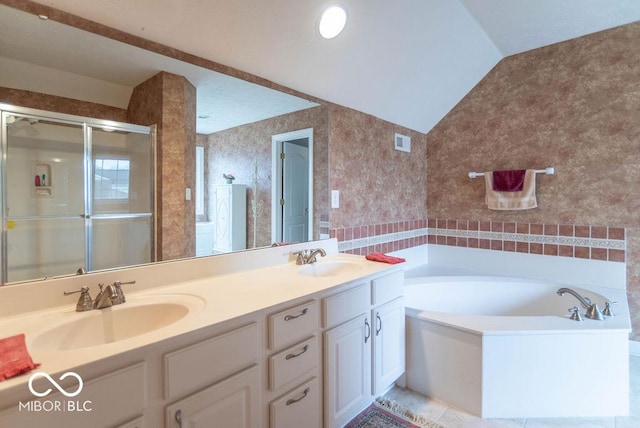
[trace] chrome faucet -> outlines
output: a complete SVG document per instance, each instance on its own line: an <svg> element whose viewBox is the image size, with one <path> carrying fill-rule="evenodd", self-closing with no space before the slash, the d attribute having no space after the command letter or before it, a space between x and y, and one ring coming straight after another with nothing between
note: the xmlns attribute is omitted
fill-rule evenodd
<svg viewBox="0 0 640 428"><path fill-rule="evenodd" d="M586 310L584 315L588 318L595 320L604 320L604 316L602 312L598 307L596 303L592 303L590 299L582 296L575 291L569 288L561 288L557 290L557 294L561 296L565 293L568 293L574 296L582 305Z"/></svg>
<svg viewBox="0 0 640 428"><path fill-rule="evenodd" d="M114 286L110 284L105 287L101 282L99 285L100 291L97 296L93 304L94 309L102 309L110 307L114 304L113 300L117 300L118 296L117 292Z"/></svg>
<svg viewBox="0 0 640 428"><path fill-rule="evenodd" d="M315 249L306 249L299 251L291 253L296 256L296 264L299 265L311 264L317 262L317 258L316 257L318 254L325 258L327 252L321 248Z"/></svg>
<svg viewBox="0 0 640 428"><path fill-rule="evenodd" d="M65 296L70 294L81 293L76 306L76 311L80 312L95 309L102 309L127 302L123 291L120 285L127 284L136 284L135 280L126 282L116 281L112 284L110 284L105 287L103 283L98 284L100 291L94 300L92 300L89 291L89 287L85 286L78 290L64 291Z"/></svg>

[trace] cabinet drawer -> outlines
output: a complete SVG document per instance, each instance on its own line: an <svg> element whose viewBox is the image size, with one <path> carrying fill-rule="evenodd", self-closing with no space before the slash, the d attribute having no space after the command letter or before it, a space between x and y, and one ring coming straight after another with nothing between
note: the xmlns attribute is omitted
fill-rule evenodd
<svg viewBox="0 0 640 428"><path fill-rule="evenodd" d="M318 337L312 337L293 346L279 353L269 357L269 387L272 391L277 389L290 382L317 366L319 361Z"/></svg>
<svg viewBox="0 0 640 428"><path fill-rule="evenodd" d="M349 320L368 310L370 305L369 302L370 300L369 287L366 282L355 287L335 295L328 297L323 300L324 318L324 327L329 328L333 326Z"/></svg>
<svg viewBox="0 0 640 428"><path fill-rule="evenodd" d="M270 405L270 428L286 428L302 426L306 428L319 428L322 426L321 403L321 396L320 385L318 379L314 377L309 381L274 401Z"/></svg>
<svg viewBox="0 0 640 428"><path fill-rule="evenodd" d="M258 356L258 331L256 322L246 326L179 350L164 355L165 377L165 399L171 399L182 396L202 388L237 372L257 362Z"/></svg>
<svg viewBox="0 0 640 428"><path fill-rule="evenodd" d="M404 279L404 271L400 271L372 280L372 295L371 299L373 305L381 304L392 300L403 295Z"/></svg>
<svg viewBox="0 0 640 428"><path fill-rule="evenodd" d="M269 316L269 348L273 350L285 345L291 344L310 336L318 329L318 305L316 301L310 301L303 304L299 305Z"/></svg>

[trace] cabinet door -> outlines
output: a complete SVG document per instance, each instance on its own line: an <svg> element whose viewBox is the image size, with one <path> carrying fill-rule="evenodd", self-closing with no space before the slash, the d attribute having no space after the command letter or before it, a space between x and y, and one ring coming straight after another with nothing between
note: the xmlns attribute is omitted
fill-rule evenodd
<svg viewBox="0 0 640 428"><path fill-rule="evenodd" d="M400 377L405 372L405 316L404 299L401 297L373 310L372 315L373 324L375 329L373 335L374 357L373 366L373 394L377 396L384 393L388 387Z"/></svg>
<svg viewBox="0 0 640 428"><path fill-rule="evenodd" d="M231 251L232 241L231 195L231 186L216 186L214 189L214 226L215 230L214 237L215 241L214 246L215 249L221 251Z"/></svg>
<svg viewBox="0 0 640 428"><path fill-rule="evenodd" d="M165 428L207 428L216 427L225 428L229 427L240 428L258 427L260 425L258 401L259 395L259 373L257 365L199 392L166 407L165 416Z"/></svg>
<svg viewBox="0 0 640 428"><path fill-rule="evenodd" d="M325 332L325 375L326 379L325 394L325 420L327 425L333 427L342 426L367 406L371 398L371 356L372 328L370 320L365 313L354 319Z"/></svg>

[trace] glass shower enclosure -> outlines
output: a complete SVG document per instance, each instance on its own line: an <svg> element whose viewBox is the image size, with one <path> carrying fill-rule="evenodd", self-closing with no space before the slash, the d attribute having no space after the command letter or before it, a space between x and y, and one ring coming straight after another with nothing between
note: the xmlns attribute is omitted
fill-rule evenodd
<svg viewBox="0 0 640 428"><path fill-rule="evenodd" d="M23 108L0 103L2 129L0 175L2 227L0 283L5 283L72 274L81 269L90 271L135 265L155 261L154 173L155 159L155 128Z"/></svg>

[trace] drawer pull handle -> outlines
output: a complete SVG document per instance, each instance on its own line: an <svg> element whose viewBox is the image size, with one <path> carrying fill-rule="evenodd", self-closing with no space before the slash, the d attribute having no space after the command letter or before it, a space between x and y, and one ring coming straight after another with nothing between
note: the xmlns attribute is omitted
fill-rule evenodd
<svg viewBox="0 0 640 428"><path fill-rule="evenodd" d="M293 354L295 353L293 353L286 355L285 359L288 360L301 356L303 354L308 351L309 347L309 346L307 343L300 352Z"/></svg>
<svg viewBox="0 0 640 428"><path fill-rule="evenodd" d="M294 404L300 401L306 397L310 391L310 389L308 386L303 392L302 396L299 396L301 397L295 399L291 399L287 400L286 405L288 406L292 404Z"/></svg>
<svg viewBox="0 0 640 428"><path fill-rule="evenodd" d="M176 422L177 422L179 428L182 428L182 413L181 409L178 409L175 413L174 417Z"/></svg>
<svg viewBox="0 0 640 428"><path fill-rule="evenodd" d="M306 315L308 312L308 308L304 308L301 312L300 314L294 315L289 315L285 316L284 320L287 321L293 320L302 316Z"/></svg>
<svg viewBox="0 0 640 428"><path fill-rule="evenodd" d="M382 329L382 320L379 314L379 312L376 313L376 318L378 325L378 326L376 329L376 337L377 337Z"/></svg>

